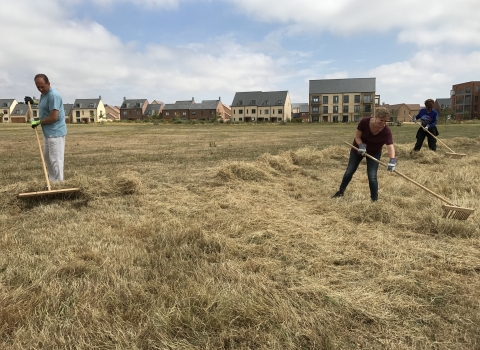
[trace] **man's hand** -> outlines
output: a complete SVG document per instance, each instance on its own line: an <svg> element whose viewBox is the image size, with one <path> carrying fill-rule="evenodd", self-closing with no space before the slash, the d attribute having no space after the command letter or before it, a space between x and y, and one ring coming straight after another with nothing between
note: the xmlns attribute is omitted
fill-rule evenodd
<svg viewBox="0 0 480 350"><path fill-rule="evenodd" d="M365 143L361 143L359 146L357 153L363 157L364 155L365 157L366 149L367 145Z"/></svg>
<svg viewBox="0 0 480 350"><path fill-rule="evenodd" d="M41 124L40 119L36 118L38 119L32 119L31 123L31 127L34 128L39 127L37 126Z"/></svg>
<svg viewBox="0 0 480 350"><path fill-rule="evenodd" d="M387 170L393 172L395 169L397 161L396 158L390 158L387 168Z"/></svg>
<svg viewBox="0 0 480 350"><path fill-rule="evenodd" d="M24 96L26 97L24 98L25 104L31 103L29 104L33 105L37 105L38 103L37 101L28 96Z"/></svg>

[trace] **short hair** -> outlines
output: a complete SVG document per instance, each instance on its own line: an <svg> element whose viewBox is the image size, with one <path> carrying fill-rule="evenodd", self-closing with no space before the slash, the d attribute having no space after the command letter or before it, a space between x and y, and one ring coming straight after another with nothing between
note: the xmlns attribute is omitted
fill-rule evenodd
<svg viewBox="0 0 480 350"><path fill-rule="evenodd" d="M390 113L388 109L384 107L378 107L380 108L376 108L375 113L375 117L382 118L390 118Z"/></svg>
<svg viewBox="0 0 480 350"><path fill-rule="evenodd" d="M432 99L427 99L427 101L426 99L424 103L426 107L427 103L430 103L434 104L434 100Z"/></svg>
<svg viewBox="0 0 480 350"><path fill-rule="evenodd" d="M47 85L49 83L49 81L48 77L44 74L37 74L34 79L35 82L37 78L42 78Z"/></svg>

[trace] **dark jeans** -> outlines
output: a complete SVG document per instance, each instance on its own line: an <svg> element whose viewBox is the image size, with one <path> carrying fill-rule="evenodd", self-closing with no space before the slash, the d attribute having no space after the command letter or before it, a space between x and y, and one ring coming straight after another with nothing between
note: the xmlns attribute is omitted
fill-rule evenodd
<svg viewBox="0 0 480 350"><path fill-rule="evenodd" d="M413 150L417 151L420 151L421 148L425 139L426 136L427 138L429 150L436 151L436 146L437 140L431 135L422 128L418 128L420 129L417 132L416 138L417 140ZM438 132L436 132L436 127L433 128L428 130L433 134L437 134L438 136Z"/></svg>
<svg viewBox="0 0 480 350"><path fill-rule="evenodd" d="M364 157L360 156L357 151L352 149L350 153L350 157L342 182L340 186L340 191L344 192L349 183L350 182L360 163ZM367 173L369 184L370 191L372 200L378 200L378 183L377 179L378 163L371 159L365 156L367 163ZM371 155L379 161L381 157L381 152Z"/></svg>

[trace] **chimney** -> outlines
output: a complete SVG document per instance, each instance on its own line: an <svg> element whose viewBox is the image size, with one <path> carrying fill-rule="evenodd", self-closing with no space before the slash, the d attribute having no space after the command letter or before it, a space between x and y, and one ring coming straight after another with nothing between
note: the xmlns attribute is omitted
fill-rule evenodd
<svg viewBox="0 0 480 350"><path fill-rule="evenodd" d="M219 96L219 101L221 101L221 96Z"/></svg>
<svg viewBox="0 0 480 350"><path fill-rule="evenodd" d="M123 97L123 100L126 101L126 97Z"/></svg>
<svg viewBox="0 0 480 350"><path fill-rule="evenodd" d="M102 98L100 94L99 96L99 100L103 99Z"/></svg>
<svg viewBox="0 0 480 350"><path fill-rule="evenodd" d="M194 102L194 97L192 97L192 102Z"/></svg>

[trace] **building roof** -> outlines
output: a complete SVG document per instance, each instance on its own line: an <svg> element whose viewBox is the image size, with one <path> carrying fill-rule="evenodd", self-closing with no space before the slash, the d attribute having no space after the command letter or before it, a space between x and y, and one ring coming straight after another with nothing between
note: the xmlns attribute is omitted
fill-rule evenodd
<svg viewBox="0 0 480 350"><path fill-rule="evenodd" d="M163 104L148 104L146 108L144 114L144 116L149 116L157 114L157 115L160 114L160 110L163 106Z"/></svg>
<svg viewBox="0 0 480 350"><path fill-rule="evenodd" d="M64 108L65 115L69 115L73 107L73 104L63 104Z"/></svg>
<svg viewBox="0 0 480 350"><path fill-rule="evenodd" d="M451 98L437 98L436 101L437 101L439 105L451 106Z"/></svg>
<svg viewBox="0 0 480 350"><path fill-rule="evenodd" d="M202 102L200 103L195 103L189 108L192 110L207 110L217 109L219 103L221 103L221 101L219 100L202 100Z"/></svg>
<svg viewBox="0 0 480 350"><path fill-rule="evenodd" d="M309 94L318 93L367 93L376 91L376 78L353 78L349 79L331 79L309 80Z"/></svg>
<svg viewBox="0 0 480 350"><path fill-rule="evenodd" d="M12 105L15 100L16 99L0 99L0 108L9 107Z"/></svg>
<svg viewBox="0 0 480 350"><path fill-rule="evenodd" d="M260 107L265 106L283 106L287 98L288 91L275 91L267 92L255 91L250 92L238 92L236 93L231 107L248 106L256 106Z"/></svg>
<svg viewBox="0 0 480 350"><path fill-rule="evenodd" d="M100 98L95 98L97 99L76 99L73 105L73 109L82 108L97 108L101 100Z"/></svg>
<svg viewBox="0 0 480 350"><path fill-rule="evenodd" d="M143 107L144 104L147 99L125 99L122 104L121 107L123 109L128 109L139 108Z"/></svg>
<svg viewBox="0 0 480 350"><path fill-rule="evenodd" d="M191 105L195 103L193 97L192 100L184 101L177 101L173 104L165 104L164 109L165 110L181 110L190 109Z"/></svg>
<svg viewBox="0 0 480 350"><path fill-rule="evenodd" d="M11 116L19 115L23 116L27 115L29 108L28 110L28 105L23 103L18 103L20 104L17 104L12 112ZM1 102L0 105L1 107Z"/></svg>
<svg viewBox="0 0 480 350"><path fill-rule="evenodd" d="M258 102L260 99L262 92L260 91L254 91L250 92L237 92L234 97L231 108L232 107L247 106L257 106Z"/></svg>

